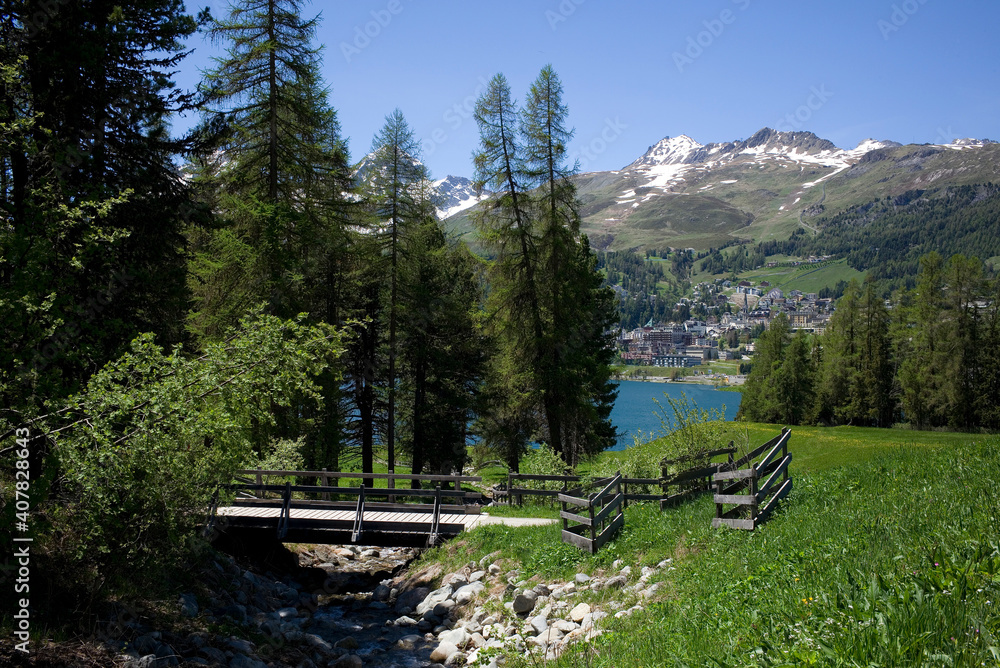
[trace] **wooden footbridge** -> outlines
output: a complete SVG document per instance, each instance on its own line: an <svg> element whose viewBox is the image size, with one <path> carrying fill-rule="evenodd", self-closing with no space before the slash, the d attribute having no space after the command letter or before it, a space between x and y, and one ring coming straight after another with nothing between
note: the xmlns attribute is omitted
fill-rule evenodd
<svg viewBox="0 0 1000 668"><path fill-rule="evenodd" d="M214 530L250 538L256 535L291 543L340 544L356 544L382 546L431 546L480 524L505 522L506 518L493 518L480 513L482 494L462 486L482 482L480 477L453 475L366 474L319 471L287 471L243 470L231 488L237 494L231 505L213 508L209 517L209 526ZM329 484L344 479L385 480L389 487L343 487ZM316 479L313 485L292 484L291 480ZM285 479L283 484L269 484L269 479ZM433 484L433 489L422 488L423 484ZM396 487L401 481L408 487Z"/></svg>

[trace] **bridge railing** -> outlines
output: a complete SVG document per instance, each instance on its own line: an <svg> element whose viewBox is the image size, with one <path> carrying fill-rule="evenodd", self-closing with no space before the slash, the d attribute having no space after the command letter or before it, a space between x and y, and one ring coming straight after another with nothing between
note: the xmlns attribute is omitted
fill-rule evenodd
<svg viewBox="0 0 1000 668"><path fill-rule="evenodd" d="M241 500L266 499L270 495L284 494L286 488L299 497L297 501L316 501L336 503L334 499L355 501L363 490L367 497L383 498L390 504L405 505L408 510L429 509L434 497L455 505L478 506L477 502L481 499L481 493L471 489L463 489L463 484L481 483L482 478L477 476L364 473L348 472L245 469L236 472L236 483L230 487L243 496ZM386 480L388 487L351 486L329 485L330 481L337 483L344 479L353 480ZM295 479L299 480L311 478L317 480L316 484L269 484L268 478ZM413 480L419 482L421 487L395 486L395 482L407 482L412 484ZM397 499L412 499L410 503L398 504ZM435 487L430 489L423 488L423 483L429 483ZM427 508L413 507L422 505L420 501L426 501Z"/></svg>

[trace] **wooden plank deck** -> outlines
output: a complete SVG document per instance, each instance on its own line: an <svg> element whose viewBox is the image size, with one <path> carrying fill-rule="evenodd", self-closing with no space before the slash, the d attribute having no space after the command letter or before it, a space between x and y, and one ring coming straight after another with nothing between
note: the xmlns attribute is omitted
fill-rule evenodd
<svg viewBox="0 0 1000 668"><path fill-rule="evenodd" d="M362 525L364 532L370 536L374 532L391 541L391 535L396 534L406 543L406 535L429 535L433 517L429 512L408 512L373 509L364 511ZM344 532L350 533L356 518L356 511L341 509L324 509L313 506L304 508L290 507L290 525L294 528L309 530L314 543L327 530L332 540L345 543L352 541L343 539ZM480 526L499 524L510 526L537 526L555 523L555 519L494 517L487 514L472 514L460 509L443 509L439 521L439 531L442 536L453 536ZM260 527L273 521L275 527L282 511L281 507L244 504L218 508L217 515L229 527L254 526Z"/></svg>

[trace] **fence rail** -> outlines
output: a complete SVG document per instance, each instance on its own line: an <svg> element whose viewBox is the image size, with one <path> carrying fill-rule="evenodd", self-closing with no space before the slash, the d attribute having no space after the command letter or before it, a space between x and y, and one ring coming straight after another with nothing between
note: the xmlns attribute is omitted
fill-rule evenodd
<svg viewBox="0 0 1000 668"><path fill-rule="evenodd" d="M662 477L660 481L662 492L660 499L661 510L690 499L698 495L712 490L713 476L722 469L731 465L736 449L731 441L729 447L697 454L684 456L661 463L662 471ZM669 474L669 468L675 465L698 461L705 461L721 455L728 455L728 461L723 463L712 463L692 468L673 474Z"/></svg>
<svg viewBox="0 0 1000 668"><path fill-rule="evenodd" d="M570 475L545 475L508 473L507 489L501 491L509 504L523 505L523 497L532 496L551 498L556 498L561 494L566 494L570 488L570 484L578 484L589 479L580 476ZM659 486L663 480L657 478L653 479L639 478L627 478L621 477L625 506L631 501L657 501L662 498L660 494L653 494L638 492L629 492L629 487L644 487ZM554 482L561 483L561 489L551 490L515 486L517 481ZM592 481L594 485L606 484L614 478L599 478Z"/></svg>
<svg viewBox="0 0 1000 668"><path fill-rule="evenodd" d="M606 484L600 491L587 495L584 487L558 494L558 499L562 506L560 516L563 522L562 540L594 554L609 541L624 525L624 514L625 500L623 490L623 479L619 471L615 477L600 482Z"/></svg>
<svg viewBox="0 0 1000 668"><path fill-rule="evenodd" d="M729 470L722 470L714 474L716 514L712 527L726 526L747 530L753 530L768 518L780 500L786 497L792 489L792 481L787 471L793 455L787 451L791 431L785 427L778 437L770 440L729 465ZM751 463L760 456L756 464ZM738 468L749 464L748 468Z"/></svg>

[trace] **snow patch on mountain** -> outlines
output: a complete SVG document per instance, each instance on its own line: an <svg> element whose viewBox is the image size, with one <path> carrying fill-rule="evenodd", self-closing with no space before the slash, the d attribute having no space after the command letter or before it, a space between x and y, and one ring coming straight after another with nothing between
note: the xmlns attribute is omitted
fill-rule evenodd
<svg viewBox="0 0 1000 668"><path fill-rule="evenodd" d="M808 166L835 170L803 187L813 187L845 170L870 151L901 145L894 142L865 139L855 149L844 150L810 132L782 132L764 128L746 140L724 143L702 144L686 135L665 138L649 148L645 154L621 170L646 180L642 185L665 194L687 181L690 176L697 177L739 160L753 167L764 168L767 163L782 167L799 166L801 172ZM618 204L631 203L635 193L633 188L618 195ZM701 191L711 190L714 186L704 186ZM722 181L728 184L737 181Z"/></svg>
<svg viewBox="0 0 1000 668"><path fill-rule="evenodd" d="M493 194L488 191L477 192L471 180L467 178L449 175L445 178L434 182L433 185L437 195L437 214L439 219L443 220L472 207Z"/></svg>

